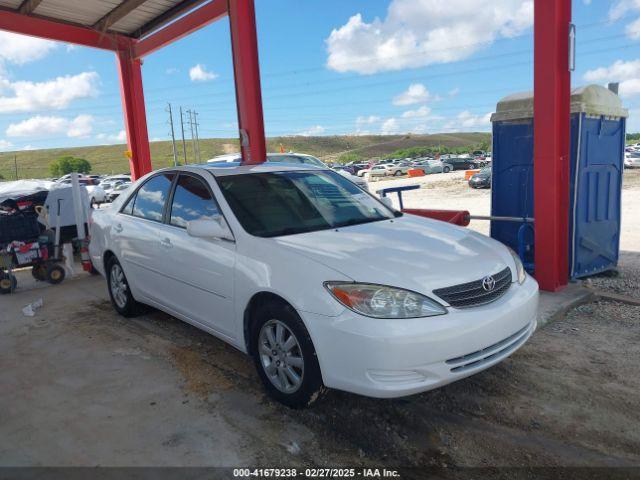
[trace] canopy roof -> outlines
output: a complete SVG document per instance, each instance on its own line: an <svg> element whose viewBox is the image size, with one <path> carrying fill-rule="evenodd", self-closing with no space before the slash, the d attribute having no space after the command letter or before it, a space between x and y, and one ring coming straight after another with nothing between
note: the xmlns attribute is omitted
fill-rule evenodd
<svg viewBox="0 0 640 480"><path fill-rule="evenodd" d="M101 32L117 33L139 39L179 17L201 4L207 0L0 0L0 9L34 17L90 28Z"/></svg>

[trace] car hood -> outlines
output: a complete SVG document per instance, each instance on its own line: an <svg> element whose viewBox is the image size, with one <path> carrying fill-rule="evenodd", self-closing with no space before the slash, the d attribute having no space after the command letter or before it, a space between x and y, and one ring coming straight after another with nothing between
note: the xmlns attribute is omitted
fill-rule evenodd
<svg viewBox="0 0 640 480"><path fill-rule="evenodd" d="M370 223L341 228L273 238L281 247L301 254L345 275L355 281L381 284L405 288L428 295L435 289L473 281L498 272L507 266L514 267L512 257L506 248L496 241L465 228L455 226L447 223L406 214L402 217L391 220Z"/></svg>

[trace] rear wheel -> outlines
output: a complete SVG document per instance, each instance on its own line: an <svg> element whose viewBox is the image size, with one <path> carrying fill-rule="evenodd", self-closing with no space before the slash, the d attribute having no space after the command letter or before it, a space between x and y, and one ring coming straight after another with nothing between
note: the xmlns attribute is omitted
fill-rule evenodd
<svg viewBox="0 0 640 480"><path fill-rule="evenodd" d="M446 166L444 167L443 168L443 172L445 173L449 173L450 171L450 167Z"/></svg>
<svg viewBox="0 0 640 480"><path fill-rule="evenodd" d="M394 176L400 176L402 175L402 171L398 170L394 173Z"/></svg>
<svg viewBox="0 0 640 480"><path fill-rule="evenodd" d="M302 408L310 405L318 399L325 391L322 381L320 369L315 350L309 334L301 319L292 307L283 303L273 301L259 307L252 322L251 341L250 349L260 377L265 388L271 397L283 404L293 408Z"/></svg>
<svg viewBox="0 0 640 480"><path fill-rule="evenodd" d="M108 288L113 307L121 315L127 317L131 317L140 313L141 309L141 305L133 297L129 288L128 281L120 264L116 258L112 257L107 263L107 278Z"/></svg>
<svg viewBox="0 0 640 480"><path fill-rule="evenodd" d="M13 292L17 287L17 280L15 276L6 272L0 272L0 294L7 294Z"/></svg>
<svg viewBox="0 0 640 480"><path fill-rule="evenodd" d="M64 267L58 264L52 264L47 267L46 274L46 281L52 284L58 284L62 282L65 278L66 274Z"/></svg>

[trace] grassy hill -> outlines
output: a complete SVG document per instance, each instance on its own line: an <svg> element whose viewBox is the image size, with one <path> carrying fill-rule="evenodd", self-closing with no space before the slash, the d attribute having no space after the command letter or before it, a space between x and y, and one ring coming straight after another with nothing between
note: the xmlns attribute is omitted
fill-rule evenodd
<svg viewBox="0 0 640 480"><path fill-rule="evenodd" d="M451 133L447 134L417 135L359 136L324 136L308 137L298 136L268 138L268 150L272 152L279 151L280 144L288 151L294 151L314 155L326 161L334 161L342 154L348 152L356 152L364 158L379 157L403 148L436 146L457 147L472 147L482 141L488 141L491 135L487 133ZM50 176L49 169L50 162L61 156L69 155L86 159L92 164L92 173L120 173L129 171L128 160L125 155L126 145L107 145L86 147L47 149L0 153L0 174L7 180L14 179L14 154L17 158L19 178L44 178ZM200 139L201 157L203 161L220 154L234 152L239 150L237 139ZM158 168L169 166L173 164L170 141L161 141L150 143L153 167ZM191 142L187 142L187 155L189 163L194 162ZM182 163L182 145L178 143L179 159Z"/></svg>

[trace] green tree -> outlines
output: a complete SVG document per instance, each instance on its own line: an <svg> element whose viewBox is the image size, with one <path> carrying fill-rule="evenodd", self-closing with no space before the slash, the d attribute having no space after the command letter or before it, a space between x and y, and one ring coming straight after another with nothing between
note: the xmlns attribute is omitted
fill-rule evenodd
<svg viewBox="0 0 640 480"><path fill-rule="evenodd" d="M86 174L90 173L92 166L87 160L80 158L69 156L63 156L50 163L49 167L51 175L58 177L74 172Z"/></svg>

